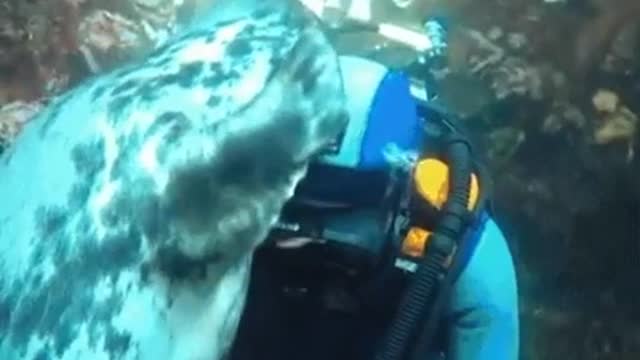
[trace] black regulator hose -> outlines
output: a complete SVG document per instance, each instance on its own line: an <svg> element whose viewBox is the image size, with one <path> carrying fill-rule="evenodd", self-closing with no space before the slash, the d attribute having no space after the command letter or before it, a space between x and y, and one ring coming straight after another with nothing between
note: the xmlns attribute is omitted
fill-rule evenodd
<svg viewBox="0 0 640 360"><path fill-rule="evenodd" d="M409 355L410 345L418 339L422 341L430 341L434 332L436 321L432 318L437 317L440 310L432 306L443 303L437 299L447 295L440 289L447 288L443 285L447 275L449 267L459 247L459 242L471 217L467 207L470 191L470 179L473 165L471 158L471 147L466 138L454 131L446 141L445 156L450 169L449 186L449 195L442 209L442 216L430 239L427 252L418 267L403 296L381 349L375 356L375 360L405 360ZM424 344L418 344L420 348L425 348Z"/></svg>

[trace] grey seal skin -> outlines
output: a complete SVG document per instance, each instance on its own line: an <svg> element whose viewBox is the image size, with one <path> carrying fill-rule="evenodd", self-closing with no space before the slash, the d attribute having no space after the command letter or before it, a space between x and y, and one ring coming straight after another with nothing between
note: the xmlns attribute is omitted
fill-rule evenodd
<svg viewBox="0 0 640 360"><path fill-rule="evenodd" d="M232 342L244 305L253 250L263 239L305 171L309 160L336 138L347 124L338 58L313 16L294 1L282 6L263 6L236 19L189 31L154 52L142 63L132 64L89 81L57 99L26 127L14 146L0 158L0 360L114 359L167 360L215 360L224 358Z"/></svg>

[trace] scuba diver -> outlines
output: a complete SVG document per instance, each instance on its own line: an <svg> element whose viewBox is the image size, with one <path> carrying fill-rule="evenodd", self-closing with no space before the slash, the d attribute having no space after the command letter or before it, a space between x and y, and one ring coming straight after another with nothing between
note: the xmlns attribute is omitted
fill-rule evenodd
<svg viewBox="0 0 640 360"><path fill-rule="evenodd" d="M332 153L325 154L314 164L281 215L281 220L255 256L247 304L230 358L234 360L305 359L382 359L512 360L518 358L519 334L517 291L513 262L503 234L492 218L488 204L489 182L482 170L472 159L467 140L443 119L441 125L433 118L421 119L417 102L411 93L409 79L401 72L393 71L374 61L352 56L340 56L350 118L349 125ZM437 136L429 136L424 127L435 124L440 130Z"/></svg>

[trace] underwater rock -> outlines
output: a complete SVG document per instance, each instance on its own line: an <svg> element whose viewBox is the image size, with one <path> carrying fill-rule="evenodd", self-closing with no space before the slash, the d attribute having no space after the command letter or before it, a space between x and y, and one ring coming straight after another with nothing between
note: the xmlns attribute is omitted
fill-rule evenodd
<svg viewBox="0 0 640 360"><path fill-rule="evenodd" d="M640 49L640 25L636 22L631 22L622 27L618 34L614 39L609 52L603 63L602 67L604 71L615 72L625 72L637 71L638 65L640 65L640 61L637 57L638 52Z"/></svg>
<svg viewBox="0 0 640 360"><path fill-rule="evenodd" d="M36 102L28 103L17 101L0 107L0 154L2 154L3 150L10 146L14 139L20 132L25 124L41 110L42 106L41 104Z"/></svg>
<svg viewBox="0 0 640 360"><path fill-rule="evenodd" d="M581 110L572 104L561 102L555 102L549 111L542 125L542 131L548 134L556 134L564 130L571 129L581 129L586 126L587 120Z"/></svg>
<svg viewBox="0 0 640 360"><path fill-rule="evenodd" d="M510 33L507 37L507 42L510 47L514 50L519 50L527 46L528 45L528 41L526 35L521 33Z"/></svg>
<svg viewBox="0 0 640 360"><path fill-rule="evenodd" d="M146 36L144 28L138 23L125 18L118 14L113 14L105 10L96 10L89 15L83 18L78 28L79 40L79 48L83 55L92 72L97 73L111 68L122 62L125 59L129 59L134 52L143 52L153 46L151 42Z"/></svg>
<svg viewBox="0 0 640 360"><path fill-rule="evenodd" d="M617 94L609 90L600 89L592 98L593 105L601 114L600 123L596 128L593 137L596 144L603 145L615 142L620 142L627 143L628 148L627 153L627 161L631 161L634 156L634 150L638 124L638 116L625 106L621 102Z"/></svg>
<svg viewBox="0 0 640 360"><path fill-rule="evenodd" d="M494 130L488 134L488 142L492 144L491 148L488 151L487 157L491 160L492 164L496 165L500 164L504 164L510 161L513 156L526 139L526 135L525 132L516 128L508 127Z"/></svg>
<svg viewBox="0 0 640 360"><path fill-rule="evenodd" d="M445 108L451 113L464 118L472 116L480 113L495 102L495 98L494 93L490 85L479 79L468 74L454 73L448 73L441 79L437 81L438 97L434 102Z"/></svg>
<svg viewBox="0 0 640 360"><path fill-rule="evenodd" d="M620 101L619 96L614 92L610 90L600 89L596 93L592 98L592 102L596 110L600 112L609 113L615 112L618 109Z"/></svg>
<svg viewBox="0 0 640 360"><path fill-rule="evenodd" d="M537 68L530 66L523 59L516 57L508 57L499 65L491 75L492 81L492 87L498 100L502 100L514 95L519 96L526 96L536 100L541 100L543 97L543 81Z"/></svg>
<svg viewBox="0 0 640 360"><path fill-rule="evenodd" d="M627 161L630 162L634 157L635 140L638 126L638 116L628 109L624 107L615 112L607 115L602 120L602 125L599 126L594 133L594 140L596 144L602 145L614 142L622 142L627 144Z"/></svg>
<svg viewBox="0 0 640 360"><path fill-rule="evenodd" d="M183 0L134 0L133 5L138 18L145 30L146 36L155 44L160 44L166 41L171 35L175 33L177 24L177 19L180 8L183 4Z"/></svg>

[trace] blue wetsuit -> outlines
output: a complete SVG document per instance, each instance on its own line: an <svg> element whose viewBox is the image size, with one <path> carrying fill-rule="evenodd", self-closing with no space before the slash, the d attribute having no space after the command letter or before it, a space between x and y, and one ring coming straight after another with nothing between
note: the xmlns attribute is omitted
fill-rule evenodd
<svg viewBox="0 0 640 360"><path fill-rule="evenodd" d="M450 320L448 327L448 338L447 359L456 360L478 360L482 359L513 360L518 359L519 343L519 330L517 292L516 282L512 260L506 241L501 231L493 220L489 219L481 230L479 241L470 260L453 286L451 300L446 310L446 315Z"/></svg>
<svg viewBox="0 0 640 360"><path fill-rule="evenodd" d="M504 236L494 221L490 218L478 231L475 249L453 286L451 300L444 315L449 319L447 358L453 360L474 360L478 359L505 360L517 359L519 342L518 302L516 281L512 259ZM403 74L391 71L379 64L361 58L342 56L341 61L351 120L343 143L344 151L325 160L329 163L356 168L369 168L378 166L385 161L381 148L391 142L403 150L410 150L420 146L421 125L417 121L416 104L410 93L408 80Z"/></svg>

